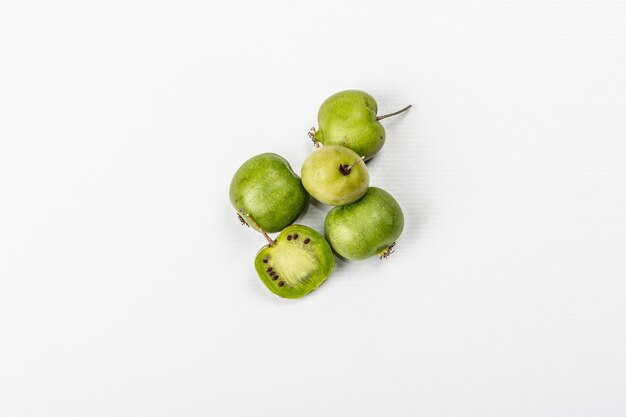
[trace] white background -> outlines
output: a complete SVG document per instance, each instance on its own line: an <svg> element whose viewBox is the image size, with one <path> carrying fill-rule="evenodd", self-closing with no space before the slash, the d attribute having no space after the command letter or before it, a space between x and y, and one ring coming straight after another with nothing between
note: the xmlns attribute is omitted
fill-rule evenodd
<svg viewBox="0 0 626 417"><path fill-rule="evenodd" d="M0 8L0 416L17 416L626 416L626 6L620 0L401 1L229 2L121 1L3 2ZM409 113L385 121L388 143L369 166L373 184L392 192L405 210L406 228L391 259L338 264L326 285L300 301L282 300L266 291L251 264L264 239L239 224L228 200L228 184L237 167L250 156L270 150L286 157L297 172L312 147L305 133L316 124L317 108L328 95L346 88L362 88L376 97L382 114L413 103ZM313 206L299 222L321 229L326 208Z"/></svg>

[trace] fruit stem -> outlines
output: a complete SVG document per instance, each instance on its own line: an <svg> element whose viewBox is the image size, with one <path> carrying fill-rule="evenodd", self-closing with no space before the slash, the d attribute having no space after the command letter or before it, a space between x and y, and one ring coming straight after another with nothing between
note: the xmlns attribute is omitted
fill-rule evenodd
<svg viewBox="0 0 626 417"><path fill-rule="evenodd" d="M379 259L385 259L389 257L393 252L394 254L394 249L393 249L396 244L396 242L392 242L388 247L388 248L379 254Z"/></svg>
<svg viewBox="0 0 626 417"><path fill-rule="evenodd" d="M270 246L274 244L274 240L265 232L250 214L246 213L241 209L239 209L239 211L242 215L247 217L249 221L253 224L266 239L268 242Z"/></svg>
<svg viewBox="0 0 626 417"><path fill-rule="evenodd" d="M349 174L350 174L351 170L354 166L360 162L364 161L365 156L362 156L350 165L348 165L340 164L339 171L345 176Z"/></svg>
<svg viewBox="0 0 626 417"><path fill-rule="evenodd" d="M412 105L408 105L402 109L395 112L379 116L376 117L376 120L379 121L386 118L399 114L406 111L412 107Z"/></svg>

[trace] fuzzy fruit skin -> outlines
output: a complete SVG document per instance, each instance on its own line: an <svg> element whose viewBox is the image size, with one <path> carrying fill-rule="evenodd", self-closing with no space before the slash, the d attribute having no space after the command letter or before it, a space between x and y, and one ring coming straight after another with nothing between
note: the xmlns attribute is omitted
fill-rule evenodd
<svg viewBox="0 0 626 417"><path fill-rule="evenodd" d="M318 112L318 129L314 136L316 140L324 145L340 145L351 149L361 156L365 156L366 160L371 158L381 149L385 142L386 134L382 125L377 119L377 104L373 97L364 91L356 90L345 90L332 95L323 102Z"/></svg>
<svg viewBox="0 0 626 417"><path fill-rule="evenodd" d="M334 266L334 257L330 246L324 237L319 233L310 227L302 225L293 225L284 229L276 239L273 245L267 245L260 249L255 258L255 268L261 280L269 290L280 297L293 299L302 297L319 287L328 277L332 273ZM300 248L305 248L309 255L314 253L315 268L311 273L308 283L296 286L291 286L287 283L281 287L277 284L285 277L273 281L267 270L268 267L271 263L273 252L281 245L301 245ZM288 235L299 234L299 240L288 239ZM311 240L304 246L303 242L307 237ZM305 252L299 256L308 256ZM264 260L270 261L267 264Z"/></svg>
<svg viewBox="0 0 626 417"><path fill-rule="evenodd" d="M302 182L306 190L317 200L328 205L339 206L354 202L364 195L369 185L369 174L365 163L360 162L353 166L347 175L342 174L339 169L340 165L351 165L361 157L353 151L342 146L331 145L319 148L312 152L304 162L301 170Z"/></svg>
<svg viewBox="0 0 626 417"><path fill-rule="evenodd" d="M255 156L245 161L236 172L231 182L229 193L231 203L237 211L241 210L250 215L268 233L278 232L294 222L307 207L309 200L309 196L302 184L300 179L294 172L286 159L274 153L264 153ZM245 221L256 231L256 227L243 215Z"/></svg>
<svg viewBox="0 0 626 417"><path fill-rule="evenodd" d="M325 234L332 248L342 257L352 260L361 260L380 254L389 249L390 245L401 235L404 224L404 217L401 207L389 193L379 188L370 187L364 196L359 200L351 204L331 209L325 218Z"/></svg>

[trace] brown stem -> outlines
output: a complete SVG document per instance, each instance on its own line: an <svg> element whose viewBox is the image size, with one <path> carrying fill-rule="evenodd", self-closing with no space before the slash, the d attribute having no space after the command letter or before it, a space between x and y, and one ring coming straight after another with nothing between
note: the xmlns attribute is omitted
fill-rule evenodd
<svg viewBox="0 0 626 417"><path fill-rule="evenodd" d="M269 243L270 246L274 244L274 240L265 232L250 214L244 212L243 209L239 209L239 211L242 215L247 217L249 221L253 224L266 239Z"/></svg>
<svg viewBox="0 0 626 417"><path fill-rule="evenodd" d="M320 143L319 142L316 138L315 136L317 132L315 128L316 127L312 127L308 133L307 134L307 135L312 141L315 147L318 148L320 147Z"/></svg>
<svg viewBox="0 0 626 417"><path fill-rule="evenodd" d="M364 161L365 156L362 156L350 165L348 165L340 164L339 171L345 176L349 174L350 174L352 168L357 164L363 161Z"/></svg>
<svg viewBox="0 0 626 417"><path fill-rule="evenodd" d="M399 114L406 111L412 107L412 105L408 105L402 109L392 113L386 114L381 116L377 116L376 120L379 121L386 118Z"/></svg>
<svg viewBox="0 0 626 417"><path fill-rule="evenodd" d="M393 252L394 254L394 249L393 249L396 244L396 242L392 242L388 247L386 250L379 254L379 259L385 259L389 257Z"/></svg>

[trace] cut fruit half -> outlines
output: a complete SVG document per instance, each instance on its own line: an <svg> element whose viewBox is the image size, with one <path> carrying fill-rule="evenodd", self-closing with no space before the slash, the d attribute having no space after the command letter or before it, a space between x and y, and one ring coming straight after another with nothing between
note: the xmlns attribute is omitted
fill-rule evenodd
<svg viewBox="0 0 626 417"><path fill-rule="evenodd" d="M334 258L330 246L324 237L313 229L302 225L293 225L284 229L273 243L265 246L258 252L255 261L255 268L260 278L270 291L284 298L299 298L318 288L332 272L334 265Z"/></svg>

